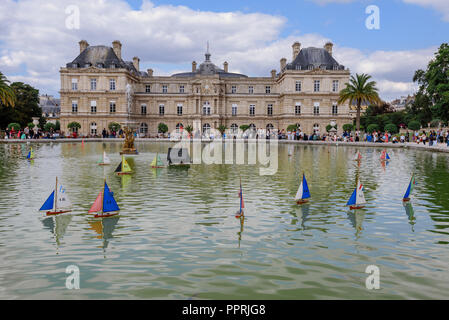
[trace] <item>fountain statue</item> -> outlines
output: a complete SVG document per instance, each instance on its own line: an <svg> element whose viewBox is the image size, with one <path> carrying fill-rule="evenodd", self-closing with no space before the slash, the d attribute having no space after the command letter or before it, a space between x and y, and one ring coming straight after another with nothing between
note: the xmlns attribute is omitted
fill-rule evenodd
<svg viewBox="0 0 449 320"><path fill-rule="evenodd" d="M132 86L128 83L126 86L127 105L128 109L128 118L127 122L123 123L122 122L125 139L123 145L122 150L120 153L121 155L126 154L138 154L137 150L134 145L135 138L134 135L135 123L131 122L129 119L131 114L132 96L133 92L132 91Z"/></svg>

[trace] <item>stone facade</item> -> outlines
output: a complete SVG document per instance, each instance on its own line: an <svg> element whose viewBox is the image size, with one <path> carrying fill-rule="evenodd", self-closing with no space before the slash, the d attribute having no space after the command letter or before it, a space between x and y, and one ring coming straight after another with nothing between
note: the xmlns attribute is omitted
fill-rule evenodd
<svg viewBox="0 0 449 320"><path fill-rule="evenodd" d="M140 124L139 130L142 135L154 137L158 134L158 123L165 123L171 131L190 125L196 130L202 131L224 125L230 129L246 125L253 125L257 128L272 128L281 130L292 124L300 124L301 129L309 134L316 130L323 134L328 123L335 122L340 133L344 124L353 123L348 104L337 105L338 93L349 80L350 71L337 63L332 57L332 43L327 43L324 48L301 48L298 42L293 44L293 58L290 64L284 57L280 61L280 73L273 69L268 77L254 77L228 72L229 66L226 61L221 69L210 61L211 54L207 51L205 61L198 66L196 62L192 62L192 71L170 76L156 76L150 68L145 72L139 71L139 60L136 56L131 63L121 59L121 43L114 40L113 47L99 46L90 46L84 39L80 44L80 55L72 62L60 69L61 81L61 129L66 131L69 123L75 121L81 124L80 134L98 134L112 122L124 122L129 119ZM127 83L132 87L131 112L128 112L128 104L126 91Z"/></svg>

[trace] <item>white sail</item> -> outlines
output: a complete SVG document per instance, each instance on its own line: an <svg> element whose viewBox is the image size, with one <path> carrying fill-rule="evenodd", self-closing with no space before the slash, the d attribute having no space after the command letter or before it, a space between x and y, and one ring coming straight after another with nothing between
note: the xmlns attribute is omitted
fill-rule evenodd
<svg viewBox="0 0 449 320"><path fill-rule="evenodd" d="M303 193L303 184L302 181L298 189L295 199L297 201L302 199Z"/></svg>
<svg viewBox="0 0 449 320"><path fill-rule="evenodd" d="M103 159L103 164L110 164L111 162L105 151L104 150Z"/></svg>
<svg viewBox="0 0 449 320"><path fill-rule="evenodd" d="M60 185L58 188L57 197L57 208L59 209L68 208L72 206L72 205L64 188Z"/></svg>
<svg viewBox="0 0 449 320"><path fill-rule="evenodd" d="M366 204L366 202L363 191L363 186L359 180L357 187L356 200L356 205L359 205Z"/></svg>

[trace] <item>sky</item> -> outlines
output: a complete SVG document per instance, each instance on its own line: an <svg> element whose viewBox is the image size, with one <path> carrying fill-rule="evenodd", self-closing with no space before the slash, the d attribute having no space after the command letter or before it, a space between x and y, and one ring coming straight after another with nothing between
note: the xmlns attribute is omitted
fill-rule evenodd
<svg viewBox="0 0 449 320"><path fill-rule="evenodd" d="M271 0L229 0L223 1L173 0L0 0L0 71L11 81L20 81L28 83L39 89L41 94L49 94L59 97L60 80L59 69L75 59L79 53L79 41L85 39L91 45L112 45L112 41L120 40L122 44L122 57L129 62L135 55L141 59L140 66L142 70L152 68L155 75L170 75L177 72L190 71L192 61L203 62L208 40L213 62L221 67L224 61L228 61L230 72L244 73L250 76L269 76L272 69L280 70L280 58L292 59L292 43L299 41L302 47L323 47L328 40L334 43L333 55L339 63L345 65L353 73L369 73L377 83L381 97L387 101L415 92L417 88L412 80L415 70L425 68L449 33L449 0L308 0L301 1ZM373 5L379 9L379 29L366 28L366 20L372 21L370 17L373 11L366 12L366 8Z"/></svg>

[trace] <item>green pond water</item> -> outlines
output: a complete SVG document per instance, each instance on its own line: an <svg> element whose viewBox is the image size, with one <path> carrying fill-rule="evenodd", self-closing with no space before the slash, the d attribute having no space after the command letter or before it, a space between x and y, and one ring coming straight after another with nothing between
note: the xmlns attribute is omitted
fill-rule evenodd
<svg viewBox="0 0 449 320"><path fill-rule="evenodd" d="M381 148L359 148L364 160L359 167L352 159L357 148L342 145L333 147L279 144L279 169L275 175L259 176L259 165L192 165L189 170L169 169L152 170L149 165L157 151L165 156L170 143L138 143L139 155L127 158L134 172L132 176L118 177L113 172L120 161L121 143L88 142L83 148L79 143L34 145L36 159L30 162L25 159L29 144L0 144L0 299L288 299L446 299L449 285L449 155L403 149L389 149L392 160L384 167L379 160ZM54 187L56 175L66 189L73 204L73 213L53 217L37 212ZM105 177L121 209L120 216L95 220L87 212L102 188ZM364 185L367 207L352 213L345 205L355 186L358 176ZM294 201L301 172L307 176L312 197L309 205L297 206ZM368 290L365 285L368 265L376 265L380 270L380 290ZM66 289L66 267L77 265L80 271L80 290ZM417 183L411 203L404 206L401 199L414 171ZM243 223L234 216L239 206L239 177L242 178L246 217ZM113 164L103 168L96 164L105 149Z"/></svg>

